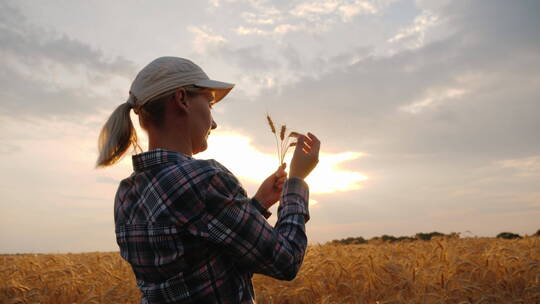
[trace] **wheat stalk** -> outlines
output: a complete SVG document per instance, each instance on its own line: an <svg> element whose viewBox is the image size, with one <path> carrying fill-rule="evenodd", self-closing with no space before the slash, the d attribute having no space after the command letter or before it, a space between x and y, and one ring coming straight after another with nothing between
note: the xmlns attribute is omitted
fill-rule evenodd
<svg viewBox="0 0 540 304"><path fill-rule="evenodd" d="M296 132L291 132L287 137L284 144L284 150L282 154L282 163L283 161L285 156L289 148L290 147L294 147L298 143L294 142L289 143L289 139L292 138L297 138L299 134Z"/></svg>
<svg viewBox="0 0 540 304"><path fill-rule="evenodd" d="M267 113L266 117L269 125L271 129L271 131L275 136L276 144L278 152L278 155L280 155L280 147L278 141L276 130L275 126L269 114ZM281 160L279 163L279 166L281 166ZM281 159L280 157L279 160Z"/></svg>
<svg viewBox="0 0 540 304"><path fill-rule="evenodd" d="M289 147L292 147L296 145L296 142L289 143L289 138L297 138L300 134L296 132L290 132L288 136L285 136L287 129L286 125L281 125L280 129L279 138L278 140L278 135L276 131L276 126L268 113L267 113L266 117L272 133L274 134L276 141L279 165L280 167L284 163L284 159Z"/></svg>

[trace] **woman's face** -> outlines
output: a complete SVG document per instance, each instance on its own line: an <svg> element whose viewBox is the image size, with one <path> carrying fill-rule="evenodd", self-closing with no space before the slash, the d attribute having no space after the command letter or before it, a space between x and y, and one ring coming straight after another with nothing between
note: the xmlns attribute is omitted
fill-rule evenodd
<svg viewBox="0 0 540 304"><path fill-rule="evenodd" d="M209 90L202 90L192 97L190 102L192 107L191 112L191 131L192 153L194 154L205 151L207 148L207 139L211 130L216 128L217 126L212 117L211 109L214 98L213 92Z"/></svg>

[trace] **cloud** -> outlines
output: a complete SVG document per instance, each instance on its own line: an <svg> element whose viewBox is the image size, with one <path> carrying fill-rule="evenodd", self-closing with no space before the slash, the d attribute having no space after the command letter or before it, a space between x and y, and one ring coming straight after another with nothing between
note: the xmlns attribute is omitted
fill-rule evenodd
<svg viewBox="0 0 540 304"><path fill-rule="evenodd" d="M273 29L274 33L283 34L285 34L289 32L296 31L300 30L302 27L300 26L288 24L281 24L277 26Z"/></svg>
<svg viewBox="0 0 540 304"><path fill-rule="evenodd" d="M284 69L284 65L280 59L273 56L274 49L266 47L267 41L245 45L230 42L221 35L216 33L208 26L197 28L191 26L191 32L196 35L193 39L194 49L201 61L210 61L215 65L220 66L224 66L230 73L234 73L233 78L238 87L234 92L236 95L239 91L246 96L254 97L262 88L272 88L280 84L279 79L285 80L285 78L277 77L282 73L286 75L289 72ZM249 31L249 29L241 28L236 31Z"/></svg>
<svg viewBox="0 0 540 304"><path fill-rule="evenodd" d="M533 54L539 45L530 46L530 41L536 41L531 31L526 43L521 45L503 45L492 36L500 36L499 26L504 31L519 31L523 26L514 20L524 17L517 15L513 17L514 21L501 24L501 20L462 20L458 23L441 12L444 17L443 26L456 28L456 34L444 40L436 41L415 50L404 51L391 56L375 57L365 57L351 66L328 71L325 75L316 78L306 77L293 85L283 88L281 95L271 99L270 103L289 109L288 121L302 116L302 124L315 126L322 121L333 121L324 131L327 138L367 138L378 137L379 144L386 139L395 143L376 149L412 152L408 149L425 152L446 149L458 151L471 150L494 153L505 153L513 148L516 152L525 147L538 147L533 138L539 123L536 98L539 88L536 84L540 76L531 66L540 67L540 53ZM409 109L409 112L422 113L422 118L411 119L399 113L398 109ZM309 101L310 117L300 115L305 104L291 102L295 100ZM512 61L507 61L508 51L528 56L514 57ZM474 23L492 23L484 29ZM474 29L479 29L486 34L479 35ZM531 14L523 7L524 15ZM430 107L433 111L420 111ZM510 134L521 134L518 138ZM355 140L353 144L363 143Z"/></svg>
<svg viewBox="0 0 540 304"><path fill-rule="evenodd" d="M0 63L3 68L0 74L0 99L2 103L1 115L11 115L30 116L44 118L52 116L65 119L74 119L70 115L78 115L94 111L106 105L105 100L113 95L114 83L124 83L135 73L135 65L129 61L119 57L111 59L107 58L100 51L74 39L38 27L28 22L18 9L7 2L1 2L0 7Z"/></svg>
<svg viewBox="0 0 540 304"><path fill-rule="evenodd" d="M412 25L410 25L400 30L396 35L389 39L388 38L388 42L393 43L401 42L401 43L406 45L409 48L417 48L423 45L427 29L437 24L438 20L438 16L435 15L428 11L424 11L424 12L415 18Z"/></svg>
<svg viewBox="0 0 540 304"><path fill-rule="evenodd" d="M230 43L222 36L213 32L214 31L207 26L201 27L196 27L190 26L189 29L195 36L194 41L193 39L194 49L198 52L207 55L220 57L219 59L230 64L236 65L244 70L265 70L279 66L277 62L271 61L264 56L264 51L262 45L256 45L245 47L232 47Z"/></svg>
<svg viewBox="0 0 540 304"><path fill-rule="evenodd" d="M264 25L271 25L275 23L277 17L279 20L279 17L274 14L266 12L263 14L258 14L251 12L243 12L241 15L244 20L249 24Z"/></svg>
<svg viewBox="0 0 540 304"><path fill-rule="evenodd" d="M353 21L354 17L362 14L371 15L379 13L393 2L393 0L385 1L341 0L333 0L331 1L295 1L279 3L261 2L254 6L255 11L243 12L242 14L243 20L248 24L241 24L235 28L235 32L239 35L249 35L272 36L276 39L281 39L284 35L295 32L318 34L329 32L339 23L348 23ZM282 6L280 10L272 6L277 4Z"/></svg>
<svg viewBox="0 0 540 304"><path fill-rule="evenodd" d="M193 42L194 47L195 51L202 53L206 52L208 48L213 48L218 47L225 44L227 41L223 36L213 33L211 29L207 26L198 27L194 26L188 26L188 30L195 35Z"/></svg>
<svg viewBox="0 0 540 304"><path fill-rule="evenodd" d="M328 30L325 26L311 27L305 24L295 24L283 23L269 29L262 29L255 27L248 27L240 26L235 29L235 32L239 35L243 36L250 35L266 36L273 37L280 37L289 33L302 31L312 33L317 33Z"/></svg>
<svg viewBox="0 0 540 304"><path fill-rule="evenodd" d="M280 91L283 84L291 84L303 77L317 77L333 69L353 64L366 57L366 50L373 51L373 46L369 46L367 37L380 37L367 29L372 21L351 17L362 14L364 10L381 13L394 1L341 1L333 1L338 4L334 9L332 2L308 2L304 1L282 2L258 1L252 4L240 1L224 1L220 10L227 18L229 27L224 26L218 27L209 24L190 28L194 36L193 45L203 45L194 49L198 57L214 66L223 67L230 71L237 84L236 92L242 91L249 98L253 98L265 89ZM305 16L319 12L323 13L327 11L329 15L317 19ZM240 11L240 20L231 13L232 11ZM350 39L354 36L362 36L362 39ZM357 7L358 11L352 11L353 7ZM347 17L347 21L342 20L343 16ZM383 41L383 38L371 38Z"/></svg>
<svg viewBox="0 0 540 304"><path fill-rule="evenodd" d="M71 120L79 119L81 115L87 116L90 113L105 105L104 100L92 94L91 90L84 88L69 88L58 86L57 84L37 79L33 79L22 75L8 68L0 72L0 98L2 105L0 110L0 114L5 116L24 117L33 117L41 119L52 118L61 118Z"/></svg>
<svg viewBox="0 0 540 304"><path fill-rule="evenodd" d="M416 101L404 106L401 106L400 109L404 111L412 114L416 114L421 112L429 108L435 107L438 103L447 102L452 99L463 96L466 92L465 90L453 88L447 88L445 89L435 89L429 90L428 96L425 97L420 100Z"/></svg>
<svg viewBox="0 0 540 304"><path fill-rule="evenodd" d="M0 142L0 155L4 155L5 156L10 155L17 152L21 151L21 147L20 146L8 143Z"/></svg>
<svg viewBox="0 0 540 304"><path fill-rule="evenodd" d="M220 5L220 0L209 0L208 3L214 7L219 7Z"/></svg>
<svg viewBox="0 0 540 304"><path fill-rule="evenodd" d="M335 12L338 7L339 3L338 1L319 1L317 2L304 2L297 5L291 12L292 15L312 19L317 17Z"/></svg>
<svg viewBox="0 0 540 304"><path fill-rule="evenodd" d="M312 131L322 140L322 151L335 153L350 150L367 152L372 156L347 163L347 168L369 176L361 192L351 192L341 196L332 196L332 204L340 202L341 211L325 210L324 198L319 198L321 210L328 221L359 222L371 217L424 220L437 212L457 212L470 207L475 217L490 209L497 214L537 202L532 194L539 181L535 171L524 170L531 158L540 153L540 143L537 139L540 128L540 110L537 96L540 96L540 50L535 34L518 21L523 17L529 24L533 9L524 6L518 11L508 8L512 21L479 17L480 13L470 13L469 9L482 10L482 4L477 7L451 1L450 6L419 8L420 14L429 9L440 19L425 32L424 43L416 48L402 49L391 55L374 55L370 47L352 49L335 56L320 57L321 73L301 74L292 82L282 82L279 86L261 90L254 102L231 100L222 106L227 108L218 116L219 122L243 127L250 134L267 134L264 116L267 111L276 119L299 131ZM316 64L302 52L295 53L293 47L283 54L291 71L305 71ZM508 44L496 38L504 32L528 32L528 39L521 37L522 43ZM253 137L254 146L271 148L271 138ZM501 161L517 166L522 169L490 165ZM510 3L498 2L498 10L505 11ZM355 212L358 207L382 211ZM464 19L455 10L471 15ZM436 222L428 221L425 226L433 228ZM527 178L514 178L529 173ZM507 160L521 160L511 164ZM400 31L391 31L390 37Z"/></svg>
<svg viewBox="0 0 540 304"><path fill-rule="evenodd" d="M527 177L540 176L540 155L531 156L522 158L501 160L495 163L502 168L511 169L515 171L515 175L522 177Z"/></svg>
<svg viewBox="0 0 540 304"><path fill-rule="evenodd" d="M311 21L319 20L323 16L331 15L341 16L343 22L350 22L354 16L361 14L375 14L389 4L387 3L358 0L350 1L336 0L334 1L317 1L303 2L295 6L291 11L291 15L298 17L305 18Z"/></svg>
<svg viewBox="0 0 540 304"><path fill-rule="evenodd" d="M350 20L355 16L363 13L366 14L375 14L380 10L371 3L366 1L354 1L354 3L346 4L341 5L338 9L342 16L344 22L352 21Z"/></svg>
<svg viewBox="0 0 540 304"><path fill-rule="evenodd" d="M234 30L239 35L268 35L272 32L262 30L258 28L253 27L249 28L242 26L240 26Z"/></svg>

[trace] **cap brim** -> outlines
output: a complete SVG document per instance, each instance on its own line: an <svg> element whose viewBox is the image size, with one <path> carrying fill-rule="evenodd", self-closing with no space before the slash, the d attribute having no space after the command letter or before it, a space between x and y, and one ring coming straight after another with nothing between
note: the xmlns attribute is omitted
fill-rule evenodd
<svg viewBox="0 0 540 304"><path fill-rule="evenodd" d="M231 83L229 83L213 80L202 80L195 83L196 86L201 87L208 88L212 89L215 93L215 96L214 103L218 102L226 96L235 85Z"/></svg>

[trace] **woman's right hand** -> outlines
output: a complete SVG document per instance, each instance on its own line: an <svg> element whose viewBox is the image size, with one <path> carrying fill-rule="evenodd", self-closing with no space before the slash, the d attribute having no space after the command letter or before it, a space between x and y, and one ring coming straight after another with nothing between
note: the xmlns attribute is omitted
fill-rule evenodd
<svg viewBox="0 0 540 304"><path fill-rule="evenodd" d="M289 177L297 177L302 179L306 178L315 167L318 163L318 159L320 146L320 141L313 134L308 132L307 136L300 134L297 139L297 142L293 156L290 167Z"/></svg>

